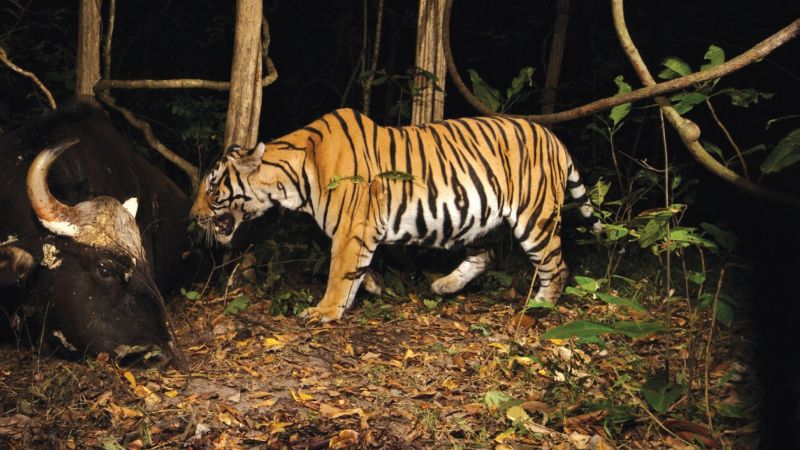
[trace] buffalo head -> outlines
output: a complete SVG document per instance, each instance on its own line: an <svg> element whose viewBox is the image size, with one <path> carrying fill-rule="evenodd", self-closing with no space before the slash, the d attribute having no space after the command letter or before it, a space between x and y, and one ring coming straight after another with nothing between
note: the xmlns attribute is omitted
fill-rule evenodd
<svg viewBox="0 0 800 450"><path fill-rule="evenodd" d="M26 184L31 206L38 220L49 232L35 238L36 246L28 239L24 246L12 241L0 246L0 283L13 282L29 293L24 308L28 335L37 336L42 330L51 342L64 353L76 355L104 352L123 357L133 349L166 344L169 336L165 325L163 301L153 280L152 268L142 244L141 234L136 222L137 200L132 198L122 203L113 197L99 196L69 207L51 194L47 180L48 169L61 153L78 141L72 139L44 149L36 157L29 167Z"/></svg>

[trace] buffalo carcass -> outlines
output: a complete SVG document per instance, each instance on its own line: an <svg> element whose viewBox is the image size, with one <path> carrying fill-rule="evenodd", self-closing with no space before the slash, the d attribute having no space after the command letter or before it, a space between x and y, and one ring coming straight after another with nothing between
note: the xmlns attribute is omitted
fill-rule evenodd
<svg viewBox="0 0 800 450"><path fill-rule="evenodd" d="M66 356L79 356L107 351L110 355L123 356L134 348L169 344L159 287L163 291L174 289L186 240L186 215L190 201L174 183L133 150L101 110L82 104L43 117L0 138L0 306L5 314L5 334L26 335L34 340L43 335L48 346Z"/></svg>

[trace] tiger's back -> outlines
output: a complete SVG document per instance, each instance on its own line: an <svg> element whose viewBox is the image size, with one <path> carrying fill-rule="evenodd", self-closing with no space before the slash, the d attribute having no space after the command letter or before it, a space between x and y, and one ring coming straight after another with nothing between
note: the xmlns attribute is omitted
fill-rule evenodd
<svg viewBox="0 0 800 450"><path fill-rule="evenodd" d="M407 244L447 248L467 244L508 220L512 227L518 223L523 212L559 208L563 203L568 167L571 161L566 149L548 129L522 120L498 117L454 119L419 126L383 127L356 111L344 109L327 114L304 129L312 133L319 132L320 140L316 158L321 184L343 177L381 184L385 219L382 243ZM330 210L322 209L320 226L331 235L336 231ZM326 204L341 214L348 214L346 198ZM339 186L326 192L335 194Z"/></svg>

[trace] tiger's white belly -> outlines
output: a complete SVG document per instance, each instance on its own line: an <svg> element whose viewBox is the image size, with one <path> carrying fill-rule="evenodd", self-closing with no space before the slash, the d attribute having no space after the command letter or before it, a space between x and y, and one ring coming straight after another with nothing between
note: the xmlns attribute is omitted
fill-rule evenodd
<svg viewBox="0 0 800 450"><path fill-rule="evenodd" d="M469 243L499 226L508 213L507 208L500 208L496 196L488 195L486 200L487 206L483 205L478 195L473 192L468 192L468 207L460 209L456 202L455 195L451 192L440 192L435 198L435 205L432 209L429 199L422 193L414 196L414 200L407 204L404 211L397 207L391 208L389 213L383 242L388 244L415 245L445 249Z"/></svg>

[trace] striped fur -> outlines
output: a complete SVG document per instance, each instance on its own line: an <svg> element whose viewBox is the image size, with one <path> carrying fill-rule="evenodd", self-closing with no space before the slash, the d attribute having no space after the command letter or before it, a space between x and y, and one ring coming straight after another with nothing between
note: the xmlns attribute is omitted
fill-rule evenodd
<svg viewBox="0 0 800 450"><path fill-rule="evenodd" d="M317 306L307 309L306 316L324 321L339 319L352 302L378 244L409 244L445 248L467 245L506 221L533 264L537 266L540 286L535 298L556 301L569 274L562 258L558 232L565 189L582 204L580 211L587 218L593 212L578 174L564 145L546 128L522 120L496 117L454 119L420 126L382 127L356 111L340 108L297 131L249 150L233 146L205 178L191 213L219 241L227 244L241 222L260 215L275 205L309 213L332 239L331 268L326 293ZM480 248L472 253L450 274L432 284L433 292L452 293L462 288L490 264L493 252Z"/></svg>

